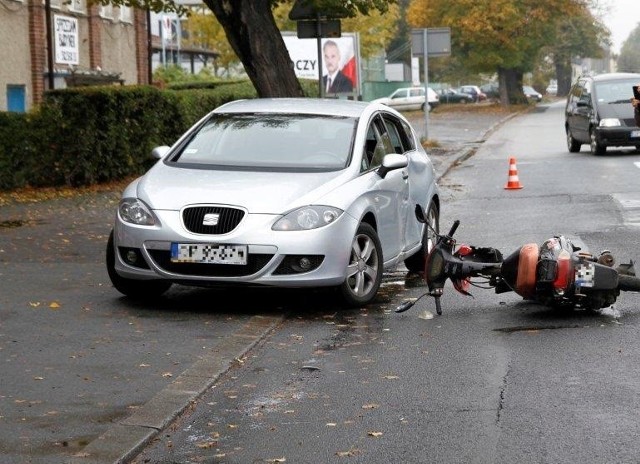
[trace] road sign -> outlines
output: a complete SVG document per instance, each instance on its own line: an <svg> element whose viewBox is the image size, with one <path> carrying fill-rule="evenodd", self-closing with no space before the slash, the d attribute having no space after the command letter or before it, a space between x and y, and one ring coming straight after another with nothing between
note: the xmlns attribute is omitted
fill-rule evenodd
<svg viewBox="0 0 640 464"><path fill-rule="evenodd" d="M297 35L299 39L316 38L337 38L341 37L341 24L340 20L299 20L297 23Z"/></svg>
<svg viewBox="0 0 640 464"><path fill-rule="evenodd" d="M426 39L428 54L429 57L449 56L451 53L451 35L450 28L446 27L440 28L427 28L427 41ZM412 55L421 57L425 55L424 50L424 45L425 41L423 36L425 29L412 29L411 34L411 43Z"/></svg>

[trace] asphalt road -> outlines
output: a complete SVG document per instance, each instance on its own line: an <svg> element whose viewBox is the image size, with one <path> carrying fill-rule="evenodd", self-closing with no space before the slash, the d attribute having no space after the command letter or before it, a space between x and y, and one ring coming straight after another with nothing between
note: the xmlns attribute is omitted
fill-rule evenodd
<svg viewBox="0 0 640 464"><path fill-rule="evenodd" d="M407 313L393 313L400 297L421 295L425 288L398 275L386 280L380 301L362 310L336 312L323 308L291 316L198 399L197 403L151 441L134 463L245 463L252 462L339 463L577 463L637 463L640 417L639 372L640 294L622 294L615 306L599 311L553 311L509 293L497 295L490 290L472 288L473 298L463 297L448 287L443 300L444 315L435 316L432 300L423 300ZM441 180L449 198L443 211L443 226L462 218L457 237L461 243L498 247L506 254L525 243L540 241L561 232L596 251L608 247L622 260L637 258L638 196L638 153L614 150L606 157L593 157L585 151L569 155L565 147L561 110L557 104L509 121L469 158ZM505 190L509 157L517 157L523 189Z"/></svg>
<svg viewBox="0 0 640 464"><path fill-rule="evenodd" d="M111 287L104 266L104 249L120 192L107 189L33 201L27 195L0 206L0 361L3 370L0 385L0 463L114 462L131 455L166 426L228 370L237 366L249 349L280 324L285 314L303 307L312 320L335 313L330 299L302 292L234 292L173 288L162 301L139 305L123 298ZM430 137L441 144L431 154L438 173L443 174L451 164L477 147L485 134L504 118L503 114L484 116L467 111L431 115ZM391 302L403 288L393 283L403 275L402 271L385 275L386 286L373 313ZM419 129L420 114L411 116Z"/></svg>

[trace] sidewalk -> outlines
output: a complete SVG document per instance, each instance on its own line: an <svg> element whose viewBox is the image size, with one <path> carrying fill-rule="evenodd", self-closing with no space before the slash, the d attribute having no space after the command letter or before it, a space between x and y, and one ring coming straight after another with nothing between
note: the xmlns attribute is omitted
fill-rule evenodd
<svg viewBox="0 0 640 464"><path fill-rule="evenodd" d="M472 107L472 105L456 105L456 108L443 107L435 110L429 114L429 122L428 139L436 146L426 149L435 167L438 179L442 178L456 162L473 154L478 147L482 144L495 128L516 115L517 113L496 109L490 112L487 107ZM423 113L413 112L405 115L416 131L419 138L423 139L425 132L425 119Z"/></svg>

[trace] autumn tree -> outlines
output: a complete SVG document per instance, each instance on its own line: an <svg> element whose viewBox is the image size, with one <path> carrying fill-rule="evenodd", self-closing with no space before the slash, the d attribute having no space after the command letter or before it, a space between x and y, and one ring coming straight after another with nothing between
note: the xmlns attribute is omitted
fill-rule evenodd
<svg viewBox="0 0 640 464"><path fill-rule="evenodd" d="M602 45L608 43L609 32L599 19L595 18L588 4L576 4L575 14L563 17L558 20L555 26L553 42L543 49L544 56L551 58L555 71L555 75L558 85L558 95L566 95L571 87L571 60L579 56L597 58L602 57Z"/></svg>
<svg viewBox="0 0 640 464"><path fill-rule="evenodd" d="M630 34L623 44L620 53L618 60L618 70L621 72L629 72L640 73L640 25L638 25Z"/></svg>
<svg viewBox="0 0 640 464"><path fill-rule="evenodd" d="M418 28L431 27L451 27L452 53L457 54L469 69L481 73L497 73L499 81L502 102L523 103L527 101L522 91L522 80L524 73L532 71L542 48L553 43L556 24L563 17L574 15L583 2L582 0L538 0L534 2L515 2L511 0L458 0L454 3L447 0L411 0L407 14L410 26Z"/></svg>
<svg viewBox="0 0 640 464"><path fill-rule="evenodd" d="M226 38L225 31L210 10L203 8L199 8L191 10L183 26L187 36L184 40L184 45L196 48L214 50L218 55L213 63L214 71L215 76L219 75L221 69L228 73L229 68L235 63L239 61L237 57Z"/></svg>
<svg viewBox="0 0 640 464"><path fill-rule="evenodd" d="M281 34L275 22L272 9L274 5L291 0L203 0L204 4L211 10L224 30L229 44L244 66L246 72L260 97L303 97L303 90L290 63L290 58ZM374 10L385 12L394 0L303 0L322 11L340 12L349 17L354 17L357 13L366 14ZM173 0L91 0L98 3L132 6L142 8L149 8L153 11L176 11L180 13L186 12L185 8L179 5Z"/></svg>

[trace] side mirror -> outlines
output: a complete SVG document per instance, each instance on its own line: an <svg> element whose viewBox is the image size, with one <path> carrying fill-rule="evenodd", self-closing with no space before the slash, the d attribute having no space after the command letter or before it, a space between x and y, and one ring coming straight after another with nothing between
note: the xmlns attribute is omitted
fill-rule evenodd
<svg viewBox="0 0 640 464"><path fill-rule="evenodd" d="M168 152L171 148L168 146L159 146L154 148L151 152L151 157L158 160L163 158Z"/></svg>
<svg viewBox="0 0 640 464"><path fill-rule="evenodd" d="M385 177L387 173L393 170L400 169L408 166L408 159L406 156L393 153L385 155L382 161L382 165L378 169L377 171L381 178Z"/></svg>

